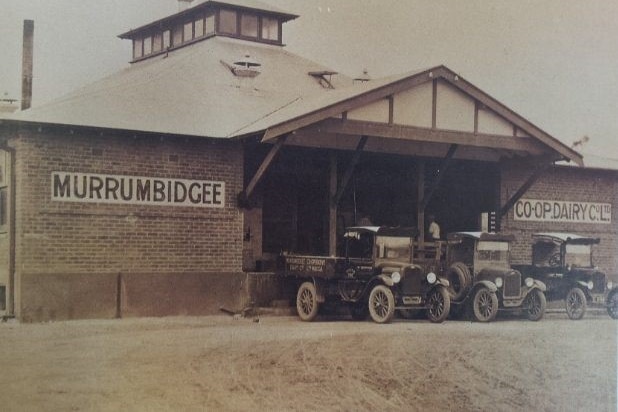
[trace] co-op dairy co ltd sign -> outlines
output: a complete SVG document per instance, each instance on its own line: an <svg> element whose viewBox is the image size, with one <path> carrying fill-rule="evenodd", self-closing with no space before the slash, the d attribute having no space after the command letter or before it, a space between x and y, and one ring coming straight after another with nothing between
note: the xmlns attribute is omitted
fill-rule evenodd
<svg viewBox="0 0 618 412"><path fill-rule="evenodd" d="M611 213L612 205L607 203L600 203L528 199L521 199L514 205L514 219L521 221L552 222L571 223L606 224L611 224Z"/></svg>
<svg viewBox="0 0 618 412"><path fill-rule="evenodd" d="M66 172L51 172L51 197L53 201L122 204L170 206L181 206L223 208L225 204L225 183L220 181L210 181L118 175L76 173Z"/></svg>

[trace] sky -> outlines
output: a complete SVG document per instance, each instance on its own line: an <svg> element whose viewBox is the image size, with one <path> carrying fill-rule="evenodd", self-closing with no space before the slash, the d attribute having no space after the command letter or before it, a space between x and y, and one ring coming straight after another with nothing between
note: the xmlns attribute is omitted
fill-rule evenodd
<svg viewBox="0 0 618 412"><path fill-rule="evenodd" d="M373 78L412 71L443 64L542 129L569 145L587 135L590 141L577 149L587 153L618 158L618 1L607 0L313 0L261 0L300 17L284 25L284 41L288 50L351 76L360 75L365 68ZM131 41L118 39L119 34L179 11L177 0L0 0L0 97L20 98L23 19L35 20L33 106L40 105L93 81L126 67L131 57Z"/></svg>

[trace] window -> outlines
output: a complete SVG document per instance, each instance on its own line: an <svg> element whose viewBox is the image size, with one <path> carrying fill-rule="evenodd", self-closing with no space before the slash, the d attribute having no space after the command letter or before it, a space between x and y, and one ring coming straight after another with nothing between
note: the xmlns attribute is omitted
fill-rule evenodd
<svg viewBox="0 0 618 412"><path fill-rule="evenodd" d="M265 40L278 41L280 40L279 27L279 21L273 18L263 17L262 19L262 23L261 38Z"/></svg>
<svg viewBox="0 0 618 412"><path fill-rule="evenodd" d="M175 47L181 45L183 41L183 27L182 25L178 25L173 28L172 37L172 45Z"/></svg>
<svg viewBox="0 0 618 412"><path fill-rule="evenodd" d="M203 37L204 35L204 20L201 18L197 20L196 19L194 23L195 33L195 38Z"/></svg>
<svg viewBox="0 0 618 412"><path fill-rule="evenodd" d="M219 31L223 33L232 34L237 34L237 14L235 11L225 10L221 10L219 17Z"/></svg>
<svg viewBox="0 0 618 412"><path fill-rule="evenodd" d="M171 45L171 35L170 30L165 30L163 33L163 49L168 49Z"/></svg>
<svg viewBox="0 0 618 412"><path fill-rule="evenodd" d="M257 16L248 14L242 14L241 19L241 35L244 36L257 38L258 34L258 20Z"/></svg>
<svg viewBox="0 0 618 412"><path fill-rule="evenodd" d="M193 22L189 22L184 24L184 28L183 32L184 34L183 38L184 42L185 42L189 41L193 39Z"/></svg>
<svg viewBox="0 0 618 412"><path fill-rule="evenodd" d="M207 15L205 21L205 33L206 35L215 33L215 16L213 15Z"/></svg>
<svg viewBox="0 0 618 412"><path fill-rule="evenodd" d="M162 50L162 33L160 32L158 32L154 34L153 39L152 51L156 53Z"/></svg>
<svg viewBox="0 0 618 412"><path fill-rule="evenodd" d="M144 55L148 55L152 53L152 37L149 36L144 39L144 43L143 47L144 51Z"/></svg>
<svg viewBox="0 0 618 412"><path fill-rule="evenodd" d="M134 59L136 59L142 57L143 53L142 47L143 43L141 38L135 38L133 42L133 53Z"/></svg>

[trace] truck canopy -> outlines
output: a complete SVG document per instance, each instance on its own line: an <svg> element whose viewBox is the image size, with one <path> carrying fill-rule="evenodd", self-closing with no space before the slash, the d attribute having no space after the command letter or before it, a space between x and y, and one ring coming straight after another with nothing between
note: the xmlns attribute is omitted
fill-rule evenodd
<svg viewBox="0 0 618 412"><path fill-rule="evenodd" d="M599 238L595 238L578 235L574 234L566 233L550 232L552 233L537 233L533 234L533 239L536 241L549 241L557 243L577 244L586 245L597 244L601 241Z"/></svg>
<svg viewBox="0 0 618 412"><path fill-rule="evenodd" d="M499 241L510 242L514 241L514 236L510 235L497 233L477 232L455 232L447 234L447 239L450 241L461 241L466 238L484 241Z"/></svg>

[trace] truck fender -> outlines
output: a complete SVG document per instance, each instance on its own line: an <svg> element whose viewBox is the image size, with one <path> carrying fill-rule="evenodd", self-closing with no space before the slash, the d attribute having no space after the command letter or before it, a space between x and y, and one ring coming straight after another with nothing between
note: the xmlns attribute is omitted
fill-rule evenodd
<svg viewBox="0 0 618 412"><path fill-rule="evenodd" d="M576 281L577 285L580 286L583 291L587 294L589 291L587 282L581 281Z"/></svg>
<svg viewBox="0 0 618 412"><path fill-rule="evenodd" d="M435 286L442 286L446 288L447 288L450 286L450 282L446 279L440 278L439 277L434 285Z"/></svg>
<svg viewBox="0 0 618 412"><path fill-rule="evenodd" d="M533 286L529 289L531 290L534 289L538 289L542 292L545 292L547 289L545 283L539 280L535 279L534 282Z"/></svg>
<svg viewBox="0 0 618 412"><path fill-rule="evenodd" d="M476 282L474 285L474 289L476 289L480 286L484 287L495 293L498 289L496 285L492 282L487 280L483 280Z"/></svg>
<svg viewBox="0 0 618 412"><path fill-rule="evenodd" d="M316 288L316 292L317 296L316 297L318 302L323 304L326 300L326 288L323 282L320 281L314 278L311 278L312 284L313 282Z"/></svg>
<svg viewBox="0 0 618 412"><path fill-rule="evenodd" d="M382 283L389 287L391 287L395 284L394 283L391 277L385 274L381 274L376 277L382 282Z"/></svg>

